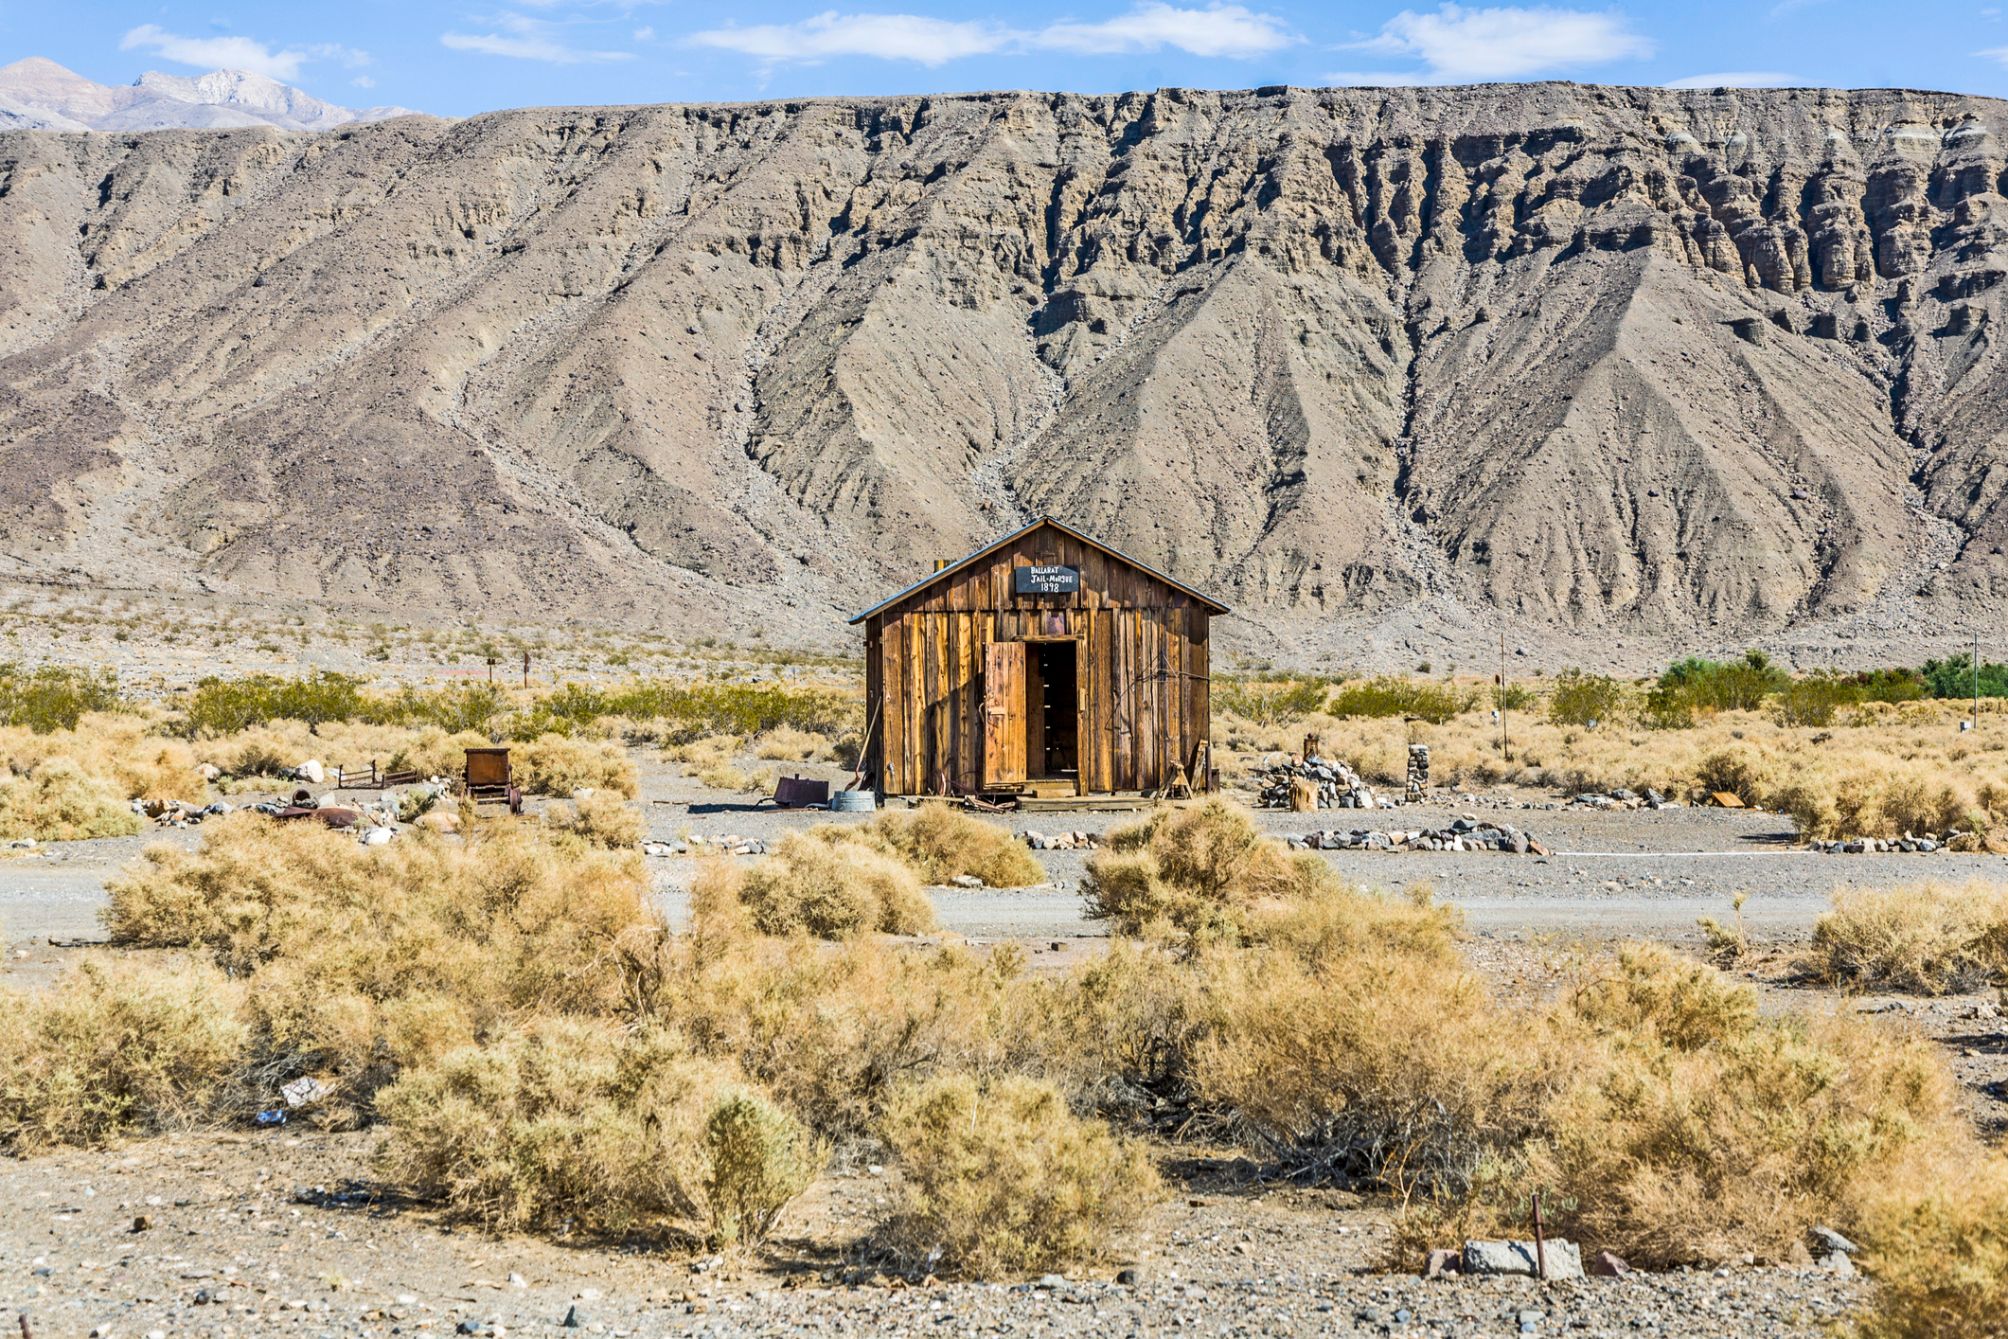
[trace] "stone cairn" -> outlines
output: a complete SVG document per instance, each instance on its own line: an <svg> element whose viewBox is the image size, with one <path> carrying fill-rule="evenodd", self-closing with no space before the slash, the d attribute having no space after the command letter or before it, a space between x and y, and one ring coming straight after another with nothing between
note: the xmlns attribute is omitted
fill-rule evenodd
<svg viewBox="0 0 2008 1339"><path fill-rule="evenodd" d="M1322 758L1314 752L1300 757L1289 757L1264 769L1258 777L1258 802L1261 807L1304 811L1314 808L1353 808L1368 809L1388 806L1399 801L1377 799L1372 789L1351 769L1338 760ZM1316 742L1314 736L1306 739L1307 744Z"/></svg>
<svg viewBox="0 0 2008 1339"><path fill-rule="evenodd" d="M1508 824L1484 822L1463 815L1444 828L1412 830L1325 830L1285 839L1292 849L1329 850L1492 852L1546 856L1549 851L1527 833Z"/></svg>
<svg viewBox="0 0 2008 1339"><path fill-rule="evenodd" d="M1409 744L1408 749L1405 794L1408 801L1418 801L1422 799L1428 786L1430 766L1430 753L1428 744Z"/></svg>

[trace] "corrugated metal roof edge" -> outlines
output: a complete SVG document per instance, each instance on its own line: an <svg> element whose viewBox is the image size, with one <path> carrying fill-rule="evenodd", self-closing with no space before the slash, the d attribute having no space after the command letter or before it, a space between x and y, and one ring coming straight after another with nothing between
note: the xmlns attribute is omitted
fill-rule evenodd
<svg viewBox="0 0 2008 1339"><path fill-rule="evenodd" d="M1192 597L1208 607L1216 615L1228 614L1229 607L1191 586L1046 514L1010 533L931 573L873 606L851 617L846 624L855 625L904 600L938 581L942 580L1040 528L1050 526L1144 572Z"/></svg>

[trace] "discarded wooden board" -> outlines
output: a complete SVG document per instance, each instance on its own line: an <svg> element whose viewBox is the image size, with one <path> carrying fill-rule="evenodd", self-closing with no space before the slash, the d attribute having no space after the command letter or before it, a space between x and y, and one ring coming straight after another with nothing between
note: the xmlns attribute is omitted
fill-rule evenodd
<svg viewBox="0 0 2008 1339"><path fill-rule="evenodd" d="M1732 792L1723 791L1713 793L1710 797L1711 803L1717 807L1739 809L1746 807L1738 795Z"/></svg>

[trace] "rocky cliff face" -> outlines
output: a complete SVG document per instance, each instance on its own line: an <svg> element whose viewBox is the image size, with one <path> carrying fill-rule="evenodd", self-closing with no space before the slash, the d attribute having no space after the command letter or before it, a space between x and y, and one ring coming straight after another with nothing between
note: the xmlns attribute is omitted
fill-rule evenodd
<svg viewBox="0 0 2008 1339"><path fill-rule="evenodd" d="M1 574L219 590L839 640L838 613L1042 511L1219 590L1242 617L1236 639L1361 663L1509 639L1565 659L1769 640L1866 660L1993 612L2008 589L2008 387L1995 337L2008 265L2008 103L1918 92L1669 91L1545 85L1431 90L1035 95L508 112L452 124L413 118L305 138L258 132L0 136Z"/></svg>

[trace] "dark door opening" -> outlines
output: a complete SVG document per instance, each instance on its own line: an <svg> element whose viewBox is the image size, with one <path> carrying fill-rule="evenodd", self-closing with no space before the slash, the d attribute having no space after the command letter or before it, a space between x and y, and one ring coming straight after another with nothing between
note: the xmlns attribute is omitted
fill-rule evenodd
<svg viewBox="0 0 2008 1339"><path fill-rule="evenodd" d="M1027 730L1028 772L1031 777L1078 781L1078 699L1077 641L1030 642L1027 660Z"/></svg>

